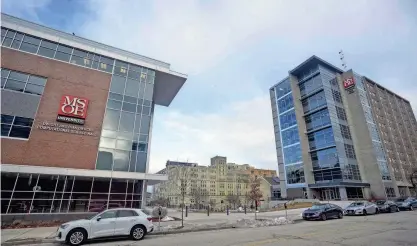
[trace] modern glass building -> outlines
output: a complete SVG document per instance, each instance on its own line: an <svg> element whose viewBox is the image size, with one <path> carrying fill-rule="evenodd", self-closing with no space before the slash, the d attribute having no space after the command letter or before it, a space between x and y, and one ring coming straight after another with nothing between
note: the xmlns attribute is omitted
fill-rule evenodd
<svg viewBox="0 0 417 246"><path fill-rule="evenodd" d="M401 107L397 120L402 122L390 127L400 127L404 134L409 133L403 142L388 142L384 137L386 133L381 127L384 122L381 118L390 116L378 112L378 108L386 108L386 105L370 98L376 98L370 88L380 88L382 94L386 94L388 90L351 70L346 72L317 57L313 56L289 72L289 76L270 88L270 94L274 127L282 197L300 197L319 198L325 200L367 198L382 198L413 194L412 184L406 174L413 167L417 167L416 134L417 124L409 102L395 94L395 99ZM400 149L407 155L402 156L396 149ZM386 156L395 150L399 154Z"/></svg>
<svg viewBox="0 0 417 246"><path fill-rule="evenodd" d="M1 135L1 214L71 213L92 212L111 207L141 207L146 198L145 193L148 184L154 184L167 179L165 175L149 174L149 159L154 109L156 105L169 106L172 101L186 80L188 76L170 70L170 64L49 28L7 15L1 14Z"/></svg>

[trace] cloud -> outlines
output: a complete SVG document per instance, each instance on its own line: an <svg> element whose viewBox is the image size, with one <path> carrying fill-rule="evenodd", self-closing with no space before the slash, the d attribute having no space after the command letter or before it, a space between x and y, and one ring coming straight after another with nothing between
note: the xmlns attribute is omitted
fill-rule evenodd
<svg viewBox="0 0 417 246"><path fill-rule="evenodd" d="M39 10L40 11L46 8L51 2L51 0L26 0L22 1L14 0L2 0L1 3L1 11L7 13L17 16L22 18L29 19L36 22L40 22L39 14Z"/></svg>
<svg viewBox="0 0 417 246"><path fill-rule="evenodd" d="M166 114L155 113L154 120L155 124L160 124L158 131L154 131L151 153L151 171L156 171L162 168L168 157L172 160L177 160L195 162L205 165L209 165L209 158L216 155L227 156L229 162L233 162L242 164L246 163L260 167L272 169L277 169L272 120L272 114L270 108L270 100L268 94L248 100L235 102L226 105L216 113L201 113L192 115L173 110L170 111Z"/></svg>
<svg viewBox="0 0 417 246"><path fill-rule="evenodd" d="M392 1L385 1L383 5L378 1L355 1L355 4L348 4L338 1L325 0L308 2L299 0L291 1L262 0L258 1L233 0L225 1L199 1L195 0L171 1L137 1L123 2L108 0L90 0L87 6L91 11L81 28L86 36L93 37L107 43L171 62L175 68L188 73L194 74L218 65L224 58L261 39L275 35L284 40L303 41L305 46L308 46L308 40L315 37L330 38L357 36L375 30L397 26L401 29L403 19ZM287 47L276 47L281 50Z"/></svg>
<svg viewBox="0 0 417 246"><path fill-rule="evenodd" d="M395 1L357 1L353 4L330 0L306 1L299 0L287 1L266 0L254 1L244 0L210 1L185 0L181 1L137 1L123 2L108 0L92 0L85 3L89 11L79 24L83 36L171 63L173 68L190 75L186 85L175 100L172 108L156 108L151 148L150 171L156 171L163 167L167 159L187 160L207 164L213 155L227 155L232 162L247 163L266 168L277 168L271 113L268 96L264 94L272 84L286 76L286 72L314 53L337 65L339 48L344 48L349 66L384 85L391 82L384 80L387 65L392 69L408 64L416 64L412 56L396 56L396 51L407 46L404 40L415 40L411 22ZM199 109L193 107L197 90L210 95L205 103L198 103ZM408 90L416 87L404 81L415 81L402 72L395 84L407 84ZM414 47L408 54L417 54ZM213 109L212 104L220 104ZM388 50L390 55L384 55Z"/></svg>

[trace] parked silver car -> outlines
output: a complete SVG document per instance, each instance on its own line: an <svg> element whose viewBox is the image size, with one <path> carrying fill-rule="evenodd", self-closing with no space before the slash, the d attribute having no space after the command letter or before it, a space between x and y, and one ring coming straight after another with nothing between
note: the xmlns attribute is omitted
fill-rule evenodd
<svg viewBox="0 0 417 246"><path fill-rule="evenodd" d="M365 201L357 201L359 202L354 202L349 205L344 211L345 215L362 215L375 214L379 213L379 210L377 205L373 203Z"/></svg>

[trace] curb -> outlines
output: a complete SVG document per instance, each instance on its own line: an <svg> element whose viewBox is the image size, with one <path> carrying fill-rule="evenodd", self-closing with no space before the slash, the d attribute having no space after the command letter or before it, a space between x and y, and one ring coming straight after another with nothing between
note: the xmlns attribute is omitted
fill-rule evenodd
<svg viewBox="0 0 417 246"><path fill-rule="evenodd" d="M234 225L227 225L229 226L213 227L196 229L174 230L171 231L153 232L147 235L150 237L168 235L173 234L177 234L195 232L212 231L230 229L242 229L253 228L251 227L237 227ZM55 239L47 238L42 239L34 238L30 238L26 239L18 240L19 239L13 240L14 239L4 242L0 244L4 246L19 245L39 244L48 243L56 243ZM295 219L292 224L295 224L300 222L304 220L302 219ZM283 226L281 225L272 225L270 226L264 226L266 227ZM263 228L261 227L255 227L258 228Z"/></svg>

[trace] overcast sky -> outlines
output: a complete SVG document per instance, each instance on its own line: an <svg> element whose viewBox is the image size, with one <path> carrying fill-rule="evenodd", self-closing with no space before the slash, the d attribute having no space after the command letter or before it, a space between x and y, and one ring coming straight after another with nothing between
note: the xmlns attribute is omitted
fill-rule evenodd
<svg viewBox="0 0 417 246"><path fill-rule="evenodd" d="M51 27L167 62L171 64L172 69L189 75L187 82L169 107L156 106L151 148L150 171L154 172L164 167L166 160L190 161L205 165L209 164L210 157L217 155L227 156L229 162L246 163L262 168L277 169L272 122L268 90L274 84L286 76L291 69L312 55L316 55L341 68L338 53L343 48L348 67L363 75L367 76L411 101L415 113L417 108L417 1L411 0L340 1L334 0L297 1L259 0L220 0L216 1L200 0L157 1L115 0L1 0L3 12Z"/></svg>

